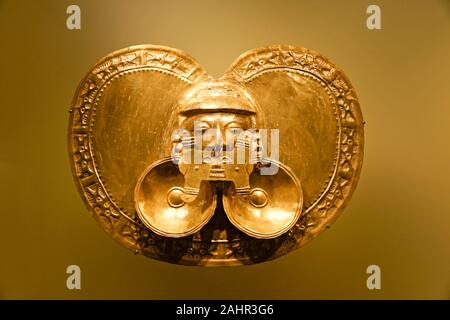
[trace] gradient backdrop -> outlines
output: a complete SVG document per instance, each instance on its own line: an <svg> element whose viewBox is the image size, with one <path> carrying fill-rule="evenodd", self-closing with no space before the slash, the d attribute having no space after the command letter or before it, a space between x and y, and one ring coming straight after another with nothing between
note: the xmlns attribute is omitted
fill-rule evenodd
<svg viewBox="0 0 450 320"><path fill-rule="evenodd" d="M449 183L450 143L450 1L93 1L0 1L0 147L0 298L81 299L90 298L177 299L216 298L255 299L354 298L359 299L450 298L450 212ZM237 56L247 50L270 44L292 44L316 50L328 57L345 71L357 91L366 123L365 159L359 185L349 205L333 227L302 249L271 262L247 267L206 269L171 265L135 255L107 236L90 215L76 190L70 170L66 141L69 103L80 80L96 61L112 51L135 44L159 44L181 49L192 55L212 76L220 76ZM74 32L66 29L66 7L72 3L81 6L82 29ZM366 9L369 4L378 4L382 11L382 30L372 31L366 28ZM366 286L366 267L372 264L380 265L382 274L382 290L369 291ZM66 290L66 266L78 264L82 269L81 291Z"/></svg>

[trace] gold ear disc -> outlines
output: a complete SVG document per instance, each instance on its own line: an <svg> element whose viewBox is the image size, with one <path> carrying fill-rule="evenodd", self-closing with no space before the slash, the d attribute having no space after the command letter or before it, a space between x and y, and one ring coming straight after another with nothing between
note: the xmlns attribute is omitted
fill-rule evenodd
<svg viewBox="0 0 450 320"><path fill-rule="evenodd" d="M199 190L195 194L187 193L185 189L179 186L184 185L184 177L179 171L177 165L172 162L170 158L166 158L156 162L151 165L143 172L136 185L135 192L135 208L139 218L145 226L160 236L175 238L184 237L195 233L203 227L209 220L212 216L216 207L216 195L209 182L202 183Z"/></svg>
<svg viewBox="0 0 450 320"><path fill-rule="evenodd" d="M301 184L299 180L289 167L275 160L266 159L266 161L278 169L274 175L264 175L259 168L255 170L249 176L250 186L255 187L247 194L239 193L234 184L231 184L224 192L222 199L224 210L229 220L236 228L250 236L261 239L269 239L277 237L290 230L298 220L302 214L303 202L303 194Z"/></svg>

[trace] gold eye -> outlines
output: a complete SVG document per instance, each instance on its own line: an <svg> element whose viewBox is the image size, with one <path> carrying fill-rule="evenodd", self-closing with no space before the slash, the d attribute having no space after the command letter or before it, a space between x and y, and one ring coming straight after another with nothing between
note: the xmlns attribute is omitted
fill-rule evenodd
<svg viewBox="0 0 450 320"><path fill-rule="evenodd" d="M240 123L234 122L232 122L230 123L225 126L227 130L228 129L232 129L230 130L238 129L242 129L242 125Z"/></svg>
<svg viewBox="0 0 450 320"><path fill-rule="evenodd" d="M204 132L209 129L210 129L210 126L206 123L202 122L197 128L201 130L203 132Z"/></svg>

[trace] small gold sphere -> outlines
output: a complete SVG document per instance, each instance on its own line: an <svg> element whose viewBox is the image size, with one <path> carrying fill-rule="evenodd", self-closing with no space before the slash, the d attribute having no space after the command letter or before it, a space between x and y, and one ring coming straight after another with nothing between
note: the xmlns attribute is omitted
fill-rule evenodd
<svg viewBox="0 0 450 320"><path fill-rule="evenodd" d="M167 195L167 201L170 206L176 208L183 206L185 202L182 200L182 196L184 193L182 189L178 187L175 187L170 189Z"/></svg>
<svg viewBox="0 0 450 320"><path fill-rule="evenodd" d="M267 194L264 190L260 189L253 189L251 192L249 203L258 208L266 206L268 202L268 198Z"/></svg>

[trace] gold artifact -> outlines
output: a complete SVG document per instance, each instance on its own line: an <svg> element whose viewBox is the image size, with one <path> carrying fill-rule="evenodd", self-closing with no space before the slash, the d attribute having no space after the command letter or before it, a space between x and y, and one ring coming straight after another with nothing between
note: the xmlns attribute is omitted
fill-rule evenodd
<svg viewBox="0 0 450 320"><path fill-rule="evenodd" d="M195 60L181 51L162 46L142 45L113 52L97 63L79 85L70 109L69 132L69 152L73 173L80 193L100 226L124 246L152 258L185 265L222 266L258 263L279 257L307 243L332 223L343 209L356 186L363 159L363 120L355 92L344 73L322 55L308 49L290 46L271 46L249 51L238 58L221 78L215 79L208 75Z"/></svg>

